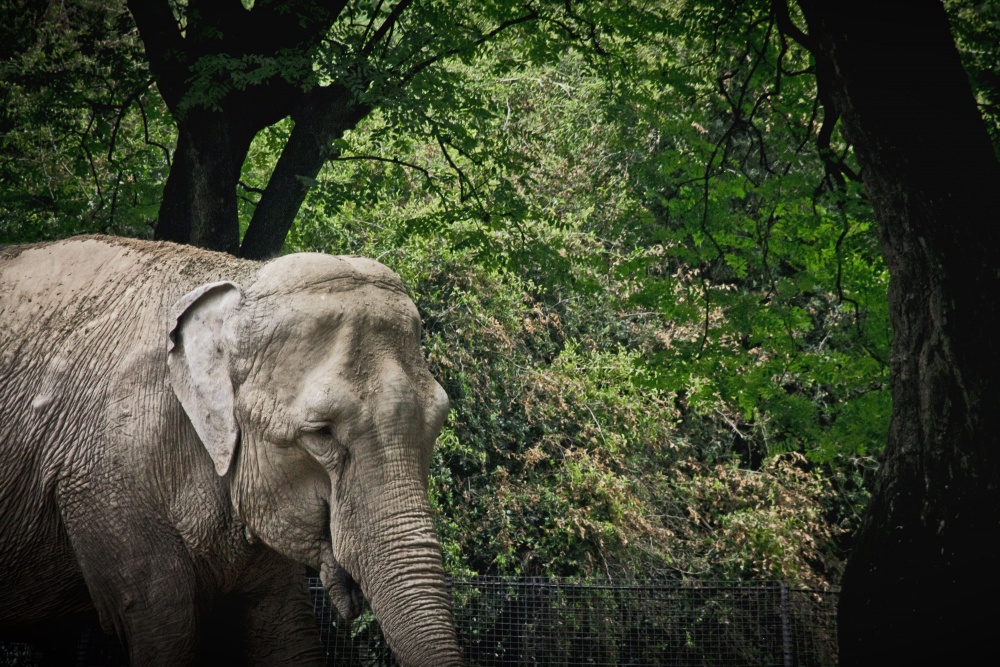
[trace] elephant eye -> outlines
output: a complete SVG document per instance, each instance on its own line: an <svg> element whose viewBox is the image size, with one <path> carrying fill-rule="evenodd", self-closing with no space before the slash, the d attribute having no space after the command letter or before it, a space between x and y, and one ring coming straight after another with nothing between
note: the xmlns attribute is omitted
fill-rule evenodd
<svg viewBox="0 0 1000 667"><path fill-rule="evenodd" d="M300 440L304 450L332 472L342 470L348 460L349 454L347 448L342 445L335 434L334 423L312 422L301 428L301 432L304 437Z"/></svg>
<svg viewBox="0 0 1000 667"><path fill-rule="evenodd" d="M326 438L333 437L333 429L331 424L327 423L316 423L314 424L308 424L302 428L302 432Z"/></svg>

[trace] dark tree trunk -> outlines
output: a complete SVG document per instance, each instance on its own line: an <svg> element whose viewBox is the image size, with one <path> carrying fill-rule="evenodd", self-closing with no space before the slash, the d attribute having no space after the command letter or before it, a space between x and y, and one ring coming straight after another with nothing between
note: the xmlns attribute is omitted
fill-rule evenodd
<svg viewBox="0 0 1000 667"><path fill-rule="evenodd" d="M250 259L264 260L278 253L310 186L327 160L332 157L331 148L333 141L355 126L371 109L357 102L350 91L342 86L335 85L311 90L292 117L295 124L266 188L259 201L240 248L240 256Z"/></svg>
<svg viewBox="0 0 1000 667"><path fill-rule="evenodd" d="M154 237L159 240L166 240L236 254L239 248L239 224L236 195L237 182L253 135L238 130L224 113L192 108L178 124L178 139L171 170L166 182Z"/></svg>
<svg viewBox="0 0 1000 667"><path fill-rule="evenodd" d="M904 2L800 0L817 60L819 80L842 117L844 135L854 146L866 188L880 223L882 245L890 272L889 306L894 335L891 361L893 413L883 464L867 514L845 572L839 614L841 664L972 664L993 653L998 585L992 570L1000 560L1000 485L998 348L992 324L1000 313L1000 228L995 200L1000 188L1000 169L957 54L942 5L934 0Z"/></svg>
<svg viewBox="0 0 1000 667"><path fill-rule="evenodd" d="M358 43L328 34L348 5L347 0L257 0L250 5L234 0L188 0L185 4L164 0L126 0L142 39L154 79L179 129L176 153L164 191L155 237L260 259L278 254L309 188L331 153L332 142L370 113L369 103L361 101L375 70L386 81L405 82L445 56L468 52L508 28L539 17L533 9L486 32L474 31L464 47L450 48L388 67L372 67L372 60L393 60L399 22L413 2L406 0L369 7L352 2L345 22L357 29ZM240 244L236 194L241 168L255 134L289 115L296 122ZM319 85L320 71L306 64L335 51L338 66L351 63L336 80ZM242 68L251 76L231 75Z"/></svg>
<svg viewBox="0 0 1000 667"><path fill-rule="evenodd" d="M262 258L277 254L311 183L327 157L329 144L368 113L342 86L317 87L310 69L297 80L286 78L287 71L251 84L233 85L224 67L206 76L227 57L234 60L250 57L271 63L286 63L288 72L300 67L302 59L309 59L345 6L347 0L257 0L249 10L237 1L189 0L184 13L186 20L182 31L169 0L127 0L138 28L159 90L178 125L178 140L154 234L155 238L240 254L237 194L240 173L255 134L291 114L296 122L291 141L285 148L248 231L247 256ZM195 79L214 76L209 87L219 99L204 100L204 91L193 94Z"/></svg>

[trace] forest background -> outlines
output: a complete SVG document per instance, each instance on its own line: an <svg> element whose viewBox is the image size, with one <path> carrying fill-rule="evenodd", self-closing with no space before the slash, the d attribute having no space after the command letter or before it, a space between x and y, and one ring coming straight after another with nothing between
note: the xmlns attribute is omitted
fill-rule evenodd
<svg viewBox="0 0 1000 667"><path fill-rule="evenodd" d="M888 274L854 156L817 92L813 56L779 30L785 4L764 0L574 3L346 2L349 15L306 54L216 54L192 73L183 99L165 101L125 1L10 2L0 20L0 243L33 242L91 232L152 238L177 149L177 109L222 109L226 97L266 81L342 83L365 112L330 141L317 174L296 176L304 196L282 248L373 256L403 276L424 319L427 362L452 399L452 412L434 453L430 490L448 570L457 573L624 577L775 578L818 589L837 585L870 494L890 420ZM1000 16L988 3L948 0L951 29L994 143L998 147ZM286 117L257 132L237 172L234 209L244 239L297 123ZM365 70L344 55L371 45ZM183 26L190 8L179 1L170 7ZM372 27L391 25L374 43Z"/></svg>

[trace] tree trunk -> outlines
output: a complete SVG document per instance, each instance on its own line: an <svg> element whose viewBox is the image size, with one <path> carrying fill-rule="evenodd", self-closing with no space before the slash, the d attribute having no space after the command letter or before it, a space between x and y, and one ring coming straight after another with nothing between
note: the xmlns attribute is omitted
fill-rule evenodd
<svg viewBox="0 0 1000 667"><path fill-rule="evenodd" d="M292 116L295 124L256 209L240 248L240 256L249 259L262 260L270 258L279 252L309 189L325 163L331 156L331 143L353 127L370 112L370 108L356 101L351 92L342 85L315 88L309 92Z"/></svg>
<svg viewBox="0 0 1000 667"><path fill-rule="evenodd" d="M239 176L253 136L250 132L243 132L223 113L199 108L190 110L178 124L178 138L173 163L165 186L154 238L236 254L239 247L239 224L236 195Z"/></svg>
<svg viewBox="0 0 1000 667"><path fill-rule="evenodd" d="M311 67L289 78L313 53L347 4L345 0L258 0L249 8L236 1L190 0L182 12L185 22L179 26L173 3L166 0L128 0L159 90L178 125L177 145L154 234L156 238L237 254L240 250L237 187L241 170L255 133L302 109L303 99L331 100L330 89L344 90L342 86L316 87ZM316 177L332 137L317 148L307 140L283 151L274 190L263 198L264 210L255 215L250 227L249 256L261 258L277 254L307 189L296 176ZM338 135L358 122L364 113L352 120L343 116L360 108L351 97L334 94L343 106L308 105L304 127L296 120L296 130L301 136L309 128L320 131L319 142L327 138L324 129L340 120ZM252 83L231 81L229 73L219 63L228 59L281 65L281 72ZM209 97L193 83L211 78ZM288 187L288 172L295 188Z"/></svg>
<svg viewBox="0 0 1000 667"><path fill-rule="evenodd" d="M953 42L944 10L938 1L918 0L904 4L875 1L800 0L818 63L819 85L826 88L842 118L844 135L854 146L868 194L880 223L881 240L890 273L889 306L894 335L891 360L893 412L882 469L844 577L838 618L841 664L973 664L991 653L998 588L992 569L1000 559L1000 486L998 348L990 323L1000 314L1000 235L994 198L1000 190L1000 169Z"/></svg>

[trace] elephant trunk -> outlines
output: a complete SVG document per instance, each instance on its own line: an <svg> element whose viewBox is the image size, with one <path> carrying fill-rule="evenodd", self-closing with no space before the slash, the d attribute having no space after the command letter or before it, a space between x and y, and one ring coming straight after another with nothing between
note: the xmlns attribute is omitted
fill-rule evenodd
<svg viewBox="0 0 1000 667"><path fill-rule="evenodd" d="M451 599L446 587L440 547L435 535L427 501L422 498L416 511L396 513L381 517L372 524L368 536L374 546L358 564L358 580L401 667L440 667L460 665L462 661L452 617Z"/></svg>

